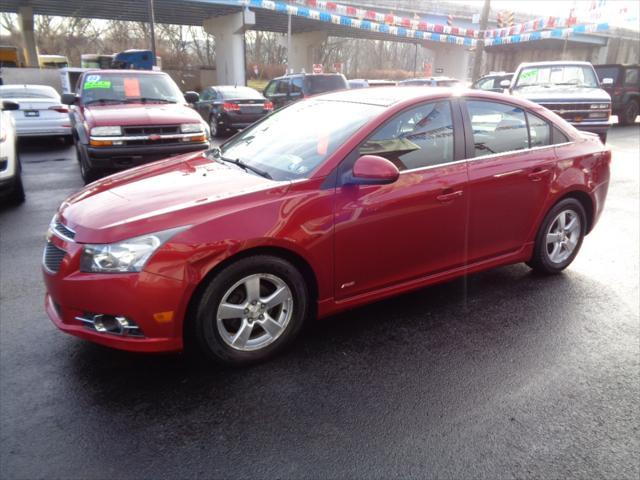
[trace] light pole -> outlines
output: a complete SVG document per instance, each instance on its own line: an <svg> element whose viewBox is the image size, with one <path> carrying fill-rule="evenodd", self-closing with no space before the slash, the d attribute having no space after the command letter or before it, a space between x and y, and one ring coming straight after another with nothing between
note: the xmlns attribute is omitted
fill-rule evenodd
<svg viewBox="0 0 640 480"><path fill-rule="evenodd" d="M153 58L153 65L156 66L157 64L156 48L155 35L155 19L154 4L154 0L149 0L148 3L150 26L150 33L151 47Z"/></svg>

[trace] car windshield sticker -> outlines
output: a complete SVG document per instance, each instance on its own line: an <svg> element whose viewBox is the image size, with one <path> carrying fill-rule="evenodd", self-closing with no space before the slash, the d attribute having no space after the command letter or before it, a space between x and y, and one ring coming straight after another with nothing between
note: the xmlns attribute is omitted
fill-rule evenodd
<svg viewBox="0 0 640 480"><path fill-rule="evenodd" d="M124 92L126 97L141 97L139 80L136 78L124 78Z"/></svg>
<svg viewBox="0 0 640 480"><path fill-rule="evenodd" d="M112 82L107 80L101 80L101 75L88 75L85 79L83 86L83 90L98 89L110 89L112 85Z"/></svg>
<svg viewBox="0 0 640 480"><path fill-rule="evenodd" d="M528 79L536 76L538 72L538 70L536 69L531 69L533 70L526 71L521 74L520 78L523 79Z"/></svg>

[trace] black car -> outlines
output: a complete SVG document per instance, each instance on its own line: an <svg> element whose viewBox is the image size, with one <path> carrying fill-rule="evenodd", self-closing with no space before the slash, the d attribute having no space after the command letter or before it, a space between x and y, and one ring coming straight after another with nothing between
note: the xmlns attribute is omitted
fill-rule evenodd
<svg viewBox="0 0 640 480"><path fill-rule="evenodd" d="M243 86L212 86L204 89L198 102L193 105L203 118L209 123L211 136L216 137L229 130L235 130L247 127L273 110L273 104L255 89Z"/></svg>
<svg viewBox="0 0 640 480"><path fill-rule="evenodd" d="M313 95L350 88L346 79L343 74L295 74L272 79L264 90L264 96L274 104L275 108L279 108L297 100Z"/></svg>
<svg viewBox="0 0 640 480"><path fill-rule="evenodd" d="M640 113L640 65L605 64L594 66L603 89L608 92L611 97L612 103L612 113L618 116L618 122L623 125L627 125L635 123L636 118ZM606 82L605 79L612 79Z"/></svg>
<svg viewBox="0 0 640 480"><path fill-rule="evenodd" d="M472 89L477 89L501 93L510 86L504 83L506 81L511 82L514 74L512 73L498 72L500 73L492 73L484 76L475 81L471 86Z"/></svg>

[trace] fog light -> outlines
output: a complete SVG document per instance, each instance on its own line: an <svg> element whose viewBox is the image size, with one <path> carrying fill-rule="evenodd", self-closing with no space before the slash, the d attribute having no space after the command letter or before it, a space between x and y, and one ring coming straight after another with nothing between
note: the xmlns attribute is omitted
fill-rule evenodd
<svg viewBox="0 0 640 480"><path fill-rule="evenodd" d="M76 319L82 322L87 326L100 333L111 334L122 336L135 336L140 337L144 336L141 330L133 320L124 316L117 316L101 314L94 314L86 313L82 316L76 317Z"/></svg>

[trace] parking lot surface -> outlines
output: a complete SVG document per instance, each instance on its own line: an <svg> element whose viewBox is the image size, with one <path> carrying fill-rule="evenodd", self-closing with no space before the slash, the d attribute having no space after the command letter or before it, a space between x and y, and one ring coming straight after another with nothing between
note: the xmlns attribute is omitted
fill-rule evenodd
<svg viewBox="0 0 640 480"><path fill-rule="evenodd" d="M46 226L62 199L82 186L73 148L52 141L21 145L27 201L22 206L0 209L0 477L5 478L182 478L195 476L225 478L508 478L517 477L638 479L640 472L640 439L639 202L639 125L612 129L608 140L613 149L612 181L605 211L594 232L588 236L577 259L563 275L547 278L533 275L525 265L507 266L351 311L313 325L288 353L258 367L233 370L192 364L180 355L144 356L105 349L57 331L44 312L40 263Z"/></svg>

